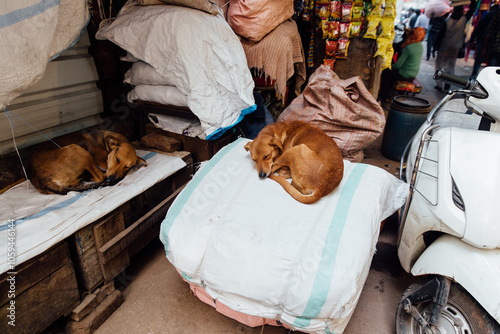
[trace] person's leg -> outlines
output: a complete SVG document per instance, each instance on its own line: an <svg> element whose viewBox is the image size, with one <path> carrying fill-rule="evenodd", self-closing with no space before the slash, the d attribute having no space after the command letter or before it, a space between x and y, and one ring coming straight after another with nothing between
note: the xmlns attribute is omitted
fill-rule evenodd
<svg viewBox="0 0 500 334"><path fill-rule="evenodd" d="M382 71L381 76L380 90L379 94L379 98L383 101L389 98L390 98L390 86L392 81L391 76L391 71L390 69L386 69Z"/></svg>
<svg viewBox="0 0 500 334"><path fill-rule="evenodd" d="M482 43L478 42L476 45L476 49L474 55L475 60L474 61L473 69L471 75L471 76L475 77L478 73L481 66L483 60L481 56L482 48Z"/></svg>
<svg viewBox="0 0 500 334"><path fill-rule="evenodd" d="M443 65L444 71L450 74L455 74L455 68L457 57L453 55L449 56L442 57L444 58ZM450 84L446 83L445 83L443 88L446 92L447 91L451 88ZM458 49L457 51L457 56L458 54Z"/></svg>
<svg viewBox="0 0 500 334"><path fill-rule="evenodd" d="M390 69L387 69L382 72L381 77L381 84L380 89L379 98L383 100L387 100L392 99L393 95L394 85L396 81L396 80L400 80L401 76L400 76L398 71L393 69L389 70Z"/></svg>
<svg viewBox="0 0 500 334"><path fill-rule="evenodd" d="M444 58L445 58L441 52L438 52L435 63L435 72L439 71L440 70L444 70ZM441 82L437 81L436 80L436 85L434 88L438 90L442 90L442 86Z"/></svg>
<svg viewBox="0 0 500 334"><path fill-rule="evenodd" d="M426 56L426 60L429 60L430 58L431 53L433 46L433 44L435 40L435 36L432 34L428 33L427 36L427 45Z"/></svg>

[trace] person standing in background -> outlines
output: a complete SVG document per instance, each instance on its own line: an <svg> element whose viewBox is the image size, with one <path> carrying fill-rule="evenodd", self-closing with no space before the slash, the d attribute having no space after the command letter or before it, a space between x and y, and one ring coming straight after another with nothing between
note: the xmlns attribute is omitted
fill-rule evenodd
<svg viewBox="0 0 500 334"><path fill-rule="evenodd" d="M452 2L453 10L449 18L448 17L444 23L434 44L434 47L438 53L436 61L435 71L442 70L451 74L454 74L455 66L459 51L464 46L465 38L465 30L466 24L472 16L476 7L476 0L472 0L470 3L469 9L464 15L464 7L461 2L455 2L456 7ZM442 91L441 85L439 83L435 88ZM445 84L444 89L447 90L450 86L449 84Z"/></svg>
<svg viewBox="0 0 500 334"><path fill-rule="evenodd" d="M416 10L412 8L409 9L410 15L410 16L408 20L408 27L409 29L413 29L415 26L415 24L419 15L418 14Z"/></svg>
<svg viewBox="0 0 500 334"><path fill-rule="evenodd" d="M478 73L482 63L485 59L482 54L487 52L487 47L483 50L485 35L491 21L492 15L497 9L499 5L494 5L489 12L484 15L480 20L474 30L469 41L469 45L476 43L473 69L471 75L475 77Z"/></svg>
<svg viewBox="0 0 500 334"><path fill-rule="evenodd" d="M482 57L487 57L488 61L488 66L500 66L500 9L497 4L495 9L491 11L491 19L486 28L485 33L482 52Z"/></svg>
<svg viewBox="0 0 500 334"><path fill-rule="evenodd" d="M415 27L421 27L427 30L425 31L428 31L429 27L429 18L425 14L425 10L423 10L423 11L418 17L415 24Z"/></svg>
<svg viewBox="0 0 500 334"><path fill-rule="evenodd" d="M432 52L433 59L435 56L434 43L445 21L449 14L447 13L441 16L437 17L434 16L434 13L432 13L429 22L429 28L427 34L427 41L426 60L429 60Z"/></svg>

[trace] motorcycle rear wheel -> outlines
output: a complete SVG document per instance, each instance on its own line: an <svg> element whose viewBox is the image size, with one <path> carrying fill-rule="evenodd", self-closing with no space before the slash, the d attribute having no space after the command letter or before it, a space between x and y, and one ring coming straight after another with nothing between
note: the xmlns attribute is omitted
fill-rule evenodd
<svg viewBox="0 0 500 334"><path fill-rule="evenodd" d="M447 305L443 307L437 328L440 334L491 334L500 333L500 326L459 284L452 283L449 294ZM396 313L396 330L397 334L424 334L423 329L413 317L403 309L403 300L413 293L425 284L429 280L423 280L411 285L404 293L398 305ZM425 319L428 320L430 314L431 302L424 302L415 306Z"/></svg>

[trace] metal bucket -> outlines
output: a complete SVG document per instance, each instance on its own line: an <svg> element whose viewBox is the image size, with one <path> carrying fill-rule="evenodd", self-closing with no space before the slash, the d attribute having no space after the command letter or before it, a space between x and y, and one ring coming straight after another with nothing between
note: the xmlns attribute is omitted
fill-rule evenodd
<svg viewBox="0 0 500 334"><path fill-rule="evenodd" d="M401 95L394 97L388 115L385 126L381 149L382 154L389 159L399 161L407 144L415 134L426 119L427 115L431 109L430 102L424 99L411 96Z"/></svg>

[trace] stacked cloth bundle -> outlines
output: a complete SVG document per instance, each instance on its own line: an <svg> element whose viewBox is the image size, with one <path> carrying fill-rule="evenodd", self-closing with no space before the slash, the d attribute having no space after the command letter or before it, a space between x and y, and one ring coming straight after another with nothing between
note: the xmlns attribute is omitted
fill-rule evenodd
<svg viewBox="0 0 500 334"><path fill-rule="evenodd" d="M383 110L364 85L361 78L357 76L345 80L341 79L325 65L321 65L310 77L307 85L302 94L295 99L281 114L277 121L301 120L308 122L320 128L337 142L344 158L352 162L361 162L364 156L363 150L376 140L383 132L385 124L385 116Z"/></svg>
<svg viewBox="0 0 500 334"><path fill-rule="evenodd" d="M305 59L300 35L295 21L291 19L294 13L293 0L234 0L230 3L227 20L230 26L241 38L241 43L245 52L249 68L257 69L268 78L275 81L275 86L278 97L282 98L286 95L287 82L295 73L295 93L299 96L301 87L306 79L306 72Z"/></svg>
<svg viewBox="0 0 500 334"><path fill-rule="evenodd" d="M197 9L174 5L139 6L136 1L129 0L111 24L101 26L96 36L97 39L108 39L128 52L127 60L136 62L124 80L138 86L129 95L130 100L142 100L171 105L186 106L200 119L202 129L207 140L216 138L242 120L245 115L253 112L256 108L253 96L254 83L246 63L245 55L240 42L221 14L214 15Z"/></svg>

